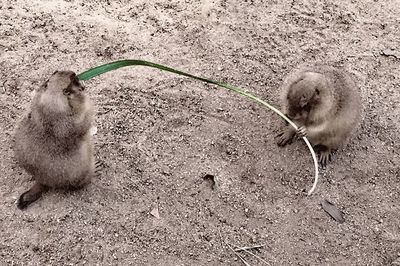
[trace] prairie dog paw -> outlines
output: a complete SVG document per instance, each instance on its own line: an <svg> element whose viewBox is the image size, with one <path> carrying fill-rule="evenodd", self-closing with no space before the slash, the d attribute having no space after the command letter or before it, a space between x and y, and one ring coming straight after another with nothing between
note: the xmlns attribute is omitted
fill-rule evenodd
<svg viewBox="0 0 400 266"><path fill-rule="evenodd" d="M301 126L297 129L296 134L298 138L300 138L307 137L307 131L306 127L302 126Z"/></svg>
<svg viewBox="0 0 400 266"><path fill-rule="evenodd" d="M331 162L332 158L332 154L331 150L327 149L329 150L323 151L322 150L319 156L319 162L323 168L324 167L330 162Z"/></svg>
<svg viewBox="0 0 400 266"><path fill-rule="evenodd" d="M289 130L287 130L282 132L276 136L277 144L278 146L282 147L290 143L291 143L292 140L295 133L296 132Z"/></svg>
<svg viewBox="0 0 400 266"><path fill-rule="evenodd" d="M97 128L96 126L92 126L89 130L89 134L92 136L96 134L97 134L98 129Z"/></svg>

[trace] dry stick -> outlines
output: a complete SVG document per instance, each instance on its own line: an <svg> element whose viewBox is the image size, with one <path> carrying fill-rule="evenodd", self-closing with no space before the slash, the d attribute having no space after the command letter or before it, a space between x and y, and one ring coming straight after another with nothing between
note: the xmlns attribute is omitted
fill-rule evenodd
<svg viewBox="0 0 400 266"><path fill-rule="evenodd" d="M222 237L221 231L219 229L220 240L221 238L222 243L224 243L229 249L233 251L236 256L247 266L252 266L241 256L240 255L240 254L233 249L228 243L226 243Z"/></svg>
<svg viewBox="0 0 400 266"><path fill-rule="evenodd" d="M240 249L240 251L243 251L253 256L261 261L267 265L271 265L269 263L262 258L248 250L249 249Z"/></svg>
<svg viewBox="0 0 400 266"><path fill-rule="evenodd" d="M239 257L243 263L247 266L252 266L244 260L245 259L241 257L243 256L239 256L241 255L233 249L229 244L225 242L225 243L228 247L230 249L235 253L235 255Z"/></svg>
<svg viewBox="0 0 400 266"><path fill-rule="evenodd" d="M264 245L255 245L257 246L252 246L238 247L234 250L236 251L243 251L247 250L256 249L264 247Z"/></svg>

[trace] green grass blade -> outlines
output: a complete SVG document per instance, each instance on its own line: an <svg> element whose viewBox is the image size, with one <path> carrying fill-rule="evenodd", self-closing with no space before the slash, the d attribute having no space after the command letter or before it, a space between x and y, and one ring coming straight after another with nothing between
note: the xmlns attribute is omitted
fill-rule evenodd
<svg viewBox="0 0 400 266"><path fill-rule="evenodd" d="M122 67L131 66L145 66L159 69L165 71L188 77L208 83L216 85L227 89L233 91L246 97L270 109L276 113L285 120L292 126L297 130L297 125L295 124L281 112L273 106L250 93L243 90L237 87L209 79L200 77L162 65L142 60L122 60L116 61L95 67L81 73L77 76L81 80L88 80L94 77L102 74ZM311 189L309 190L308 195L311 195L315 189L318 182L318 164L317 160L316 155L312 147L307 138L303 137L303 139L307 145L312 155L315 167L315 176L313 185Z"/></svg>

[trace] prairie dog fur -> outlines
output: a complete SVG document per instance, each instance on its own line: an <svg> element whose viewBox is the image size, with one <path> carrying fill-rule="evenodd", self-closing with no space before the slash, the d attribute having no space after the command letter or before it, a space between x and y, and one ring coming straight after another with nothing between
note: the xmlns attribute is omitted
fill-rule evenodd
<svg viewBox="0 0 400 266"><path fill-rule="evenodd" d="M71 71L56 71L36 92L29 111L17 126L15 133L15 156L18 163L35 179L35 185L20 196L17 202L17 207L23 209L36 200L49 188L66 188L75 189L89 183L94 173L94 160L91 135L89 133L94 117L94 110L91 102L84 92L84 88L80 83L75 73Z"/></svg>
<svg viewBox="0 0 400 266"><path fill-rule="evenodd" d="M360 119L361 107L361 102L358 90L350 75L339 69L332 67L323 65L306 67L292 73L284 82L282 97L282 106L285 113L299 128L297 132L290 126L287 127L278 135L277 142L279 146L283 146L290 142L295 135L306 136L311 143L320 153L319 161L324 166L331 158L332 152L337 149L347 141Z"/></svg>

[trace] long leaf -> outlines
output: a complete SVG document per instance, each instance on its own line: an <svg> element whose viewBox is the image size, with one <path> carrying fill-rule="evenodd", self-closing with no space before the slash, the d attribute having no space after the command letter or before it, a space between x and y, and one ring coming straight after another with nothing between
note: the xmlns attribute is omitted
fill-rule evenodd
<svg viewBox="0 0 400 266"><path fill-rule="evenodd" d="M94 77L99 75L122 67L131 66L145 66L159 69L165 71L188 77L208 83L216 85L235 92L253 100L270 109L279 115L297 130L298 129L297 125L276 108L252 94L245 91L237 87L206 78L201 77L197 76L166 66L142 60L129 59L127 60L122 60L116 61L98 66L85 71L78 75L79 80L88 80ZM313 185L311 189L309 190L308 195L312 194L316 187L318 182L318 164L317 160L316 155L312 147L307 138L303 137L303 139L307 145L312 155L315 167L315 176Z"/></svg>

